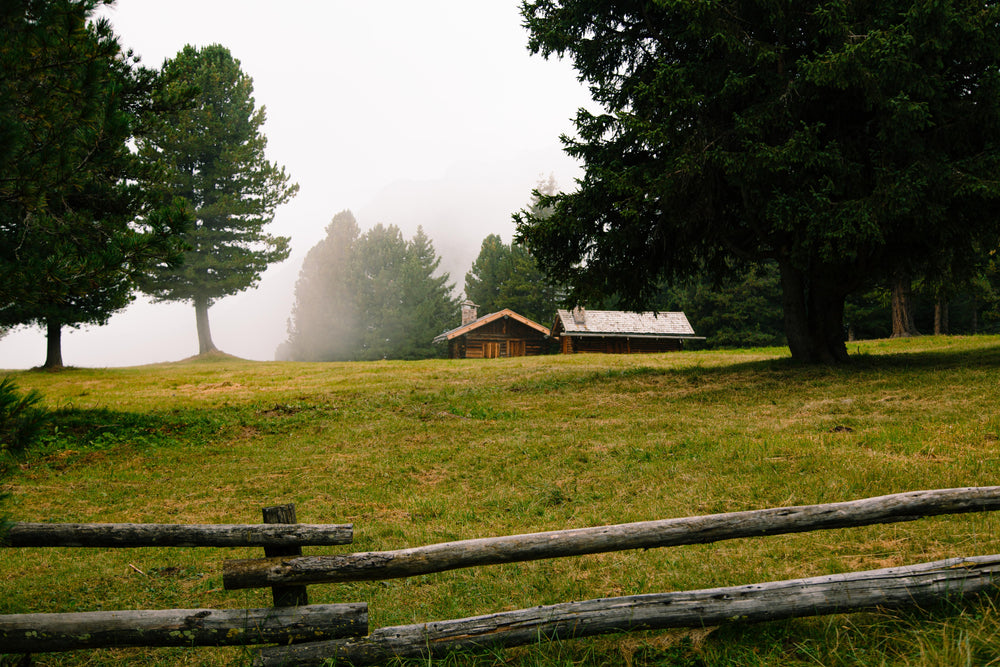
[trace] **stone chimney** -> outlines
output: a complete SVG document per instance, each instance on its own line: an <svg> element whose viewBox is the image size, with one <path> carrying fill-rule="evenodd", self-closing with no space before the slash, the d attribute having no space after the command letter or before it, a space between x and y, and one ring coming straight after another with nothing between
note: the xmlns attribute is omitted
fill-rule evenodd
<svg viewBox="0 0 1000 667"><path fill-rule="evenodd" d="M572 314L574 323L578 325L583 325L586 320L586 312L584 308L580 306L578 306L573 309Z"/></svg>
<svg viewBox="0 0 1000 667"><path fill-rule="evenodd" d="M464 326L478 319L477 310L478 306L469 299L467 299L461 303L461 312L462 316L461 325Z"/></svg>

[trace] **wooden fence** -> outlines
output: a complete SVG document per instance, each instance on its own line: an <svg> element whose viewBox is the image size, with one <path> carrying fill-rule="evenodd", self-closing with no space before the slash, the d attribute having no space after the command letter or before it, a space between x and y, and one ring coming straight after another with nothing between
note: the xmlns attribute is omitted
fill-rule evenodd
<svg viewBox="0 0 1000 667"><path fill-rule="evenodd" d="M210 610L171 610L175 617L156 617L160 612L93 612L89 614L30 614L0 616L0 652L36 652L108 645L207 645L220 644L218 627L245 629L235 643L278 643L260 650L254 665L318 665L329 659L360 665L381 663L396 657L427 658L452 651L514 646L537 642L539 638L564 639L633 630L714 625L736 618L750 622L920 604L976 594L1000 585L1000 555L969 557L871 571L713 589L572 602L461 619L382 628L367 633L367 607L358 605L308 605L307 584L390 579L476 566L626 550L713 542L729 539L908 521L928 516L1000 510L1000 487L980 487L904 493L832 504L790 507L453 542L401 550L318 556L301 555L301 545L350 543L350 526L294 525L294 507L266 509L264 519L290 525L153 527L133 524L16 524L8 537L9 546L163 546L167 531L175 533L173 544L227 546L249 544L265 547L265 558L228 560L222 566L226 589L273 587L276 610L235 610L235 619ZM83 645L78 638L109 622L96 614L133 614L103 634L109 643ZM142 628L128 635L145 614L150 626L171 628L158 635ZM142 642L145 636L177 636L184 638L171 644ZM58 631L63 617L79 624ZM49 637L41 644L31 642L31 637ZM283 616L301 610L302 618ZM259 611L267 621L248 615ZM290 623L283 634L276 628ZM318 617L305 617L314 608Z"/></svg>
<svg viewBox="0 0 1000 667"><path fill-rule="evenodd" d="M368 634L368 613L366 603L309 605L304 586L273 586L274 608L219 610L207 609L129 610L98 612L18 614L0 616L0 653L36 653L127 646L224 646L262 644L288 644L298 641L361 636ZM300 556L302 546L351 544L353 537L352 525L296 525L294 505L282 505L263 509L264 524L228 525L14 523L4 537L3 547L83 547L106 548L165 547L263 547L265 557Z"/></svg>

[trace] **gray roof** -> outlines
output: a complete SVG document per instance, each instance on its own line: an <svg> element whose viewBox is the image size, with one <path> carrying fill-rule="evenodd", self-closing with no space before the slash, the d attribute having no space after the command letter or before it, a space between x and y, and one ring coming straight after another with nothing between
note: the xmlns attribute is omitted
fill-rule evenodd
<svg viewBox="0 0 1000 667"><path fill-rule="evenodd" d="M688 338L695 337L695 333L683 312L638 312L591 310L573 311L559 309L557 313L557 324L561 323L565 335L574 336L624 335L654 337L681 337Z"/></svg>

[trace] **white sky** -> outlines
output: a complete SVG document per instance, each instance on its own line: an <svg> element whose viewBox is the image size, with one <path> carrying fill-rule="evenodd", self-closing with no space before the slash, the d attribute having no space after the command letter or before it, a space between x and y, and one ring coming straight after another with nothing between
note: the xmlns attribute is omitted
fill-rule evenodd
<svg viewBox="0 0 1000 667"><path fill-rule="evenodd" d="M228 47L254 82L256 103L267 108L268 159L284 166L301 190L293 201L279 209L269 231L292 238L292 256L266 272L259 288L220 300L209 312L214 341L221 350L247 359L270 360L285 337L298 274L304 254L321 238L330 219L340 210L351 208L363 230L378 223L399 225L407 239L422 224L460 292L483 237L496 232L509 242L513 232L511 214L525 206L537 180L552 173L563 190L572 188L579 167L562 153L558 136L573 133L572 116L591 99L568 63L530 55L518 10L519 0L307 0L120 0L107 12L123 45L140 55L145 65L157 68L187 44L198 46L218 43ZM94 367L135 365L183 359L198 353L193 306L174 303L151 304L142 297L105 326L63 331L63 361L68 365ZM45 338L39 329L20 329L0 339L0 368L30 368L45 361Z"/></svg>

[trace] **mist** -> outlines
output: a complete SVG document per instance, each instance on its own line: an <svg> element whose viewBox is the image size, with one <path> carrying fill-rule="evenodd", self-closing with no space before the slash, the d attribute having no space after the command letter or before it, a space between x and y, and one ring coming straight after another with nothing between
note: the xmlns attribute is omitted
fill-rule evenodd
<svg viewBox="0 0 1000 667"><path fill-rule="evenodd" d="M371 3L315 2L277 6L258 0L120 0L104 10L124 46L134 50L148 67L158 67L187 44L202 46L217 43L228 47L254 82L254 98L266 111L267 158L286 169L301 191L290 203L280 207L266 232L290 237L292 254L285 262L269 267L257 288L220 300L209 310L213 339L220 350L246 359L269 360L285 337L301 262L337 211L353 210L363 231L377 223L396 225L407 238L422 224L458 291L485 235L496 232L509 242L513 232L512 213L526 206L538 179L552 173L562 188L571 188L579 166L563 153L559 135L572 133L577 108L591 105L589 93L568 62L531 56L516 2L471 3L466 0L434 0L417 4L404 0ZM174 303L153 304L141 296L105 326L63 331L63 358L66 365L90 367L126 366L184 359L198 354L193 305ZM45 361L45 338L39 329L21 329L0 338L0 368L31 368Z"/></svg>
<svg viewBox="0 0 1000 667"><path fill-rule="evenodd" d="M509 242L515 232L511 214L527 206L532 191L540 179L553 173L561 188L568 189L579 174L579 166L558 150L531 152L507 161L457 163L439 178L429 180L407 179L390 183L354 212L362 232L379 223L396 225L408 239L422 226L441 259L439 273L447 272L458 296L463 291L465 275L478 255L483 238L494 232ZM176 303L154 303L141 295L133 305L113 316L106 326L64 330L63 355L67 366L92 367L115 367L184 360L198 353L193 305ZM338 211L349 207L347 202L333 208L292 233L292 254L287 261L267 268L259 287L218 301L209 311L214 340L221 351L241 358L264 361L273 360L278 346L287 339L287 324L294 301L294 289L305 254L325 235L324 228ZM39 328L16 330L0 340L0 368L21 369L39 366L45 359L45 337ZM286 208L295 209L295 200ZM287 210L278 214L287 219Z"/></svg>

